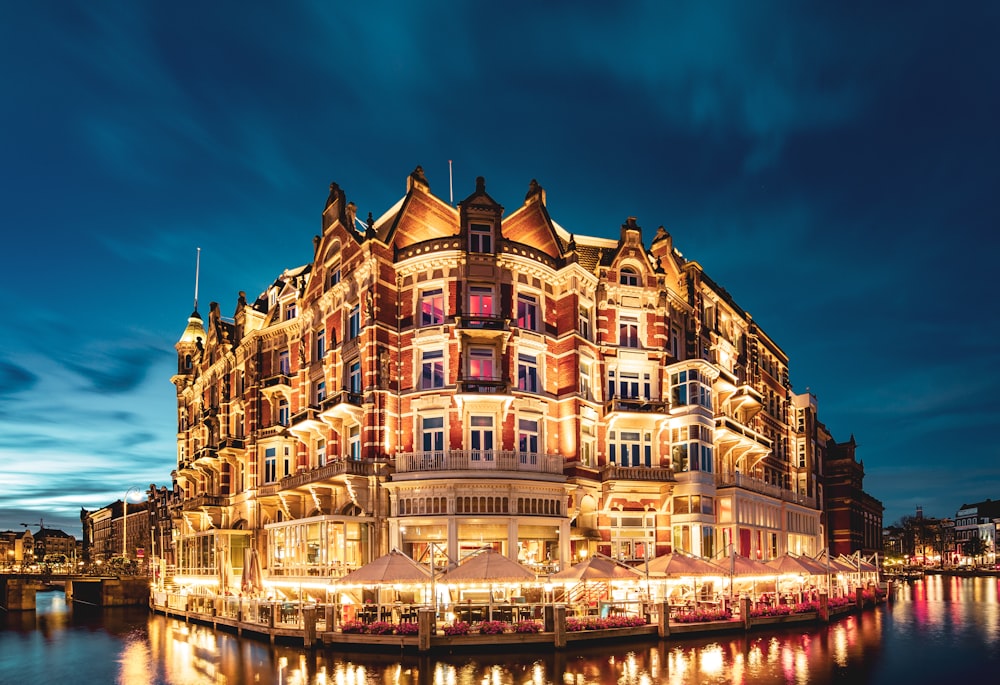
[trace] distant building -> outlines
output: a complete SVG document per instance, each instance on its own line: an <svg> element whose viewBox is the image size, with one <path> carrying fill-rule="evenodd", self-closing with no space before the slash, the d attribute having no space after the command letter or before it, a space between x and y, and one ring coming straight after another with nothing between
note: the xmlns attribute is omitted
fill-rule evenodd
<svg viewBox="0 0 1000 685"><path fill-rule="evenodd" d="M106 562L112 558L125 556L142 564L146 562L146 550L152 545L149 507L147 502L127 502L127 526L123 517L123 501L119 500L91 512L83 508L80 513L83 535L84 561L89 563ZM127 535L127 542L123 542L123 535Z"/></svg>
<svg viewBox="0 0 1000 685"><path fill-rule="evenodd" d="M65 555L67 559L72 560L76 558L76 541L75 537L57 529L41 528L35 536L35 550L36 558L43 561L48 555L61 554Z"/></svg>
<svg viewBox="0 0 1000 685"><path fill-rule="evenodd" d="M859 550L866 557L883 552L883 519L884 505L863 490L864 464L856 459L856 442L853 434L847 442L837 443L831 440L825 452L824 475L826 498L825 502L828 544L832 553L849 555Z"/></svg>
<svg viewBox="0 0 1000 685"><path fill-rule="evenodd" d="M1000 519L1000 501L994 501L988 498L984 501L970 504L963 504L955 514L955 555L959 564L996 564L997 542L997 519Z"/></svg>
<svg viewBox="0 0 1000 685"><path fill-rule="evenodd" d="M815 555L825 547L823 448L815 396L793 392L787 353L694 261L684 258L662 226L646 243L634 217L626 219L616 240L569 233L549 216L544 190L533 180L522 204L506 215L478 178L474 192L455 206L433 195L420 167L406 180L406 194L380 217L361 223L341 187L331 184L311 262L285 270L255 299L240 293L231 318L213 301L204 320L196 306L176 347L177 468L173 475L179 497L173 511L177 564L183 576L219 577L219 567L241 565L245 548L258 551L271 582L306 586L311 579L341 575L394 548L443 566L486 546L546 574L598 551L629 563L678 550L709 557L735 552L765 561L787 552Z"/></svg>
<svg viewBox="0 0 1000 685"><path fill-rule="evenodd" d="M0 532L0 553L2 557L0 564L9 567L17 566L34 563L36 558L34 537L29 529L22 531L6 531Z"/></svg>

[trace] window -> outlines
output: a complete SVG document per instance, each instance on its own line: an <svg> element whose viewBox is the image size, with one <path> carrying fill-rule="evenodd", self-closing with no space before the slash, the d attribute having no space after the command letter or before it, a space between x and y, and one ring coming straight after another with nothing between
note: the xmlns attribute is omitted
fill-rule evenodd
<svg viewBox="0 0 1000 685"><path fill-rule="evenodd" d="M670 354L676 359L680 359L680 349L681 333L680 328L676 326L672 326L670 330L670 340L669 344L670 348Z"/></svg>
<svg viewBox="0 0 1000 685"><path fill-rule="evenodd" d="M316 347L315 351L317 360L322 359L326 353L326 333L325 329L319 329L316 334Z"/></svg>
<svg viewBox="0 0 1000 685"><path fill-rule="evenodd" d="M528 294L519 294L517 305L517 324L519 328L530 330L537 330L537 320L538 302L536 297Z"/></svg>
<svg viewBox="0 0 1000 685"><path fill-rule="evenodd" d="M318 439L316 442L316 448L317 466L321 467L326 464L326 441L323 439Z"/></svg>
<svg viewBox="0 0 1000 685"><path fill-rule="evenodd" d="M492 317L494 313L494 302L492 289L488 287L476 286L470 287L470 299L469 314L473 317Z"/></svg>
<svg viewBox="0 0 1000 685"><path fill-rule="evenodd" d="M518 447L520 463L525 464L537 465L538 461L539 437L538 420L519 419L518 426Z"/></svg>
<svg viewBox="0 0 1000 685"><path fill-rule="evenodd" d="M494 367L493 352L492 348L484 347L474 347L469 349L469 377L473 379L490 380L494 380Z"/></svg>
<svg viewBox="0 0 1000 685"><path fill-rule="evenodd" d="M268 448L265 450L264 479L264 483L271 483L276 481L277 465L276 452L276 448Z"/></svg>
<svg viewBox="0 0 1000 685"><path fill-rule="evenodd" d="M472 452L471 457L471 461L475 462L486 461L493 461L493 416L474 415L470 417L470 444Z"/></svg>
<svg viewBox="0 0 1000 685"><path fill-rule="evenodd" d="M421 295L420 306L420 326L438 325L444 323L444 304L443 291L440 287L436 289L424 291Z"/></svg>
<svg viewBox="0 0 1000 685"><path fill-rule="evenodd" d="M713 430L708 427L700 425L690 425L672 429L670 433L671 437L671 468L676 473L691 471L702 471L710 473L714 471Z"/></svg>
<svg viewBox="0 0 1000 685"><path fill-rule="evenodd" d="M360 309L359 305L354 305L351 309L349 314L348 329L348 339L354 339L358 337L360 333Z"/></svg>
<svg viewBox="0 0 1000 685"><path fill-rule="evenodd" d="M444 452L444 418L439 416L437 417L423 417L421 420L421 427L423 450L426 452Z"/></svg>
<svg viewBox="0 0 1000 685"><path fill-rule="evenodd" d="M278 423L283 426L288 426L290 421L290 408L287 399L282 397L279 402L278 407Z"/></svg>
<svg viewBox="0 0 1000 685"><path fill-rule="evenodd" d="M806 465L806 445L804 441L800 441L798 444L798 453L797 466L800 468L804 468Z"/></svg>
<svg viewBox="0 0 1000 685"><path fill-rule="evenodd" d="M581 425L580 461L585 466L596 466L596 438L593 424L585 423Z"/></svg>
<svg viewBox="0 0 1000 685"><path fill-rule="evenodd" d="M535 355L523 354L518 354L518 389L527 392L538 392L538 371L537 358Z"/></svg>
<svg viewBox="0 0 1000 685"><path fill-rule="evenodd" d="M591 310L588 306L580 305L578 312L578 326L580 336L587 340L591 340Z"/></svg>
<svg viewBox="0 0 1000 685"><path fill-rule="evenodd" d="M471 224L469 232L469 252L489 253L493 253L492 238L492 229L490 225L486 224Z"/></svg>
<svg viewBox="0 0 1000 685"><path fill-rule="evenodd" d="M638 431L610 431L609 436L609 458L612 463L616 463L622 466L651 466L651 433L642 434Z"/></svg>
<svg viewBox="0 0 1000 685"><path fill-rule="evenodd" d="M639 276L636 270L631 267L624 267L620 273L620 284L628 286L639 286Z"/></svg>
<svg viewBox="0 0 1000 685"><path fill-rule="evenodd" d="M290 363L290 355L288 350L284 350L279 353L279 374L287 376L291 374Z"/></svg>
<svg viewBox="0 0 1000 685"><path fill-rule="evenodd" d="M355 461L360 461L361 455L360 426L354 425L349 428L349 437L348 441L349 453L349 459Z"/></svg>
<svg viewBox="0 0 1000 685"><path fill-rule="evenodd" d="M326 385L325 381L321 381L316 384L315 397L315 404L320 405L326 398Z"/></svg>
<svg viewBox="0 0 1000 685"><path fill-rule="evenodd" d="M349 369L348 384L349 382L349 392L355 394L360 394L362 389L361 378L360 361L355 361L350 364Z"/></svg>
<svg viewBox="0 0 1000 685"><path fill-rule="evenodd" d="M286 306L284 320L290 320L295 318L297 314L297 308L295 303L291 303Z"/></svg>
<svg viewBox="0 0 1000 685"><path fill-rule="evenodd" d="M711 409L712 407L711 390L710 386L702 383L699 372L694 369L671 373L671 398L673 406L699 405Z"/></svg>
<svg viewBox="0 0 1000 685"><path fill-rule="evenodd" d="M329 284L331 287L341 282L341 270L339 264L331 270Z"/></svg>
<svg viewBox="0 0 1000 685"><path fill-rule="evenodd" d="M444 387L445 382L444 369L443 350L427 350L422 353L421 370L421 378L420 385L421 389L427 389L440 388Z"/></svg>
<svg viewBox="0 0 1000 685"><path fill-rule="evenodd" d="M638 317L635 315L622 314L619 320L619 345L625 347L639 348L639 330Z"/></svg>
<svg viewBox="0 0 1000 685"><path fill-rule="evenodd" d="M588 360L581 360L579 370L579 394L585 399L593 399L591 388L592 368L592 362Z"/></svg>

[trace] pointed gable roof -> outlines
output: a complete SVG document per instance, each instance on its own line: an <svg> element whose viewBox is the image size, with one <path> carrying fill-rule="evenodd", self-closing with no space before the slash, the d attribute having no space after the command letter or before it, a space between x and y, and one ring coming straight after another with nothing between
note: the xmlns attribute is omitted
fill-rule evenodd
<svg viewBox="0 0 1000 685"><path fill-rule="evenodd" d="M387 244L391 243L398 249L417 243L436 238L449 237L458 235L458 210L432 194L422 168L418 165L407 179L407 192L403 199L376 222L378 238Z"/></svg>
<svg viewBox="0 0 1000 685"><path fill-rule="evenodd" d="M566 246L560 238L547 210L545 190L532 178L523 205L502 221L502 234L508 240L536 248L555 258L561 257Z"/></svg>

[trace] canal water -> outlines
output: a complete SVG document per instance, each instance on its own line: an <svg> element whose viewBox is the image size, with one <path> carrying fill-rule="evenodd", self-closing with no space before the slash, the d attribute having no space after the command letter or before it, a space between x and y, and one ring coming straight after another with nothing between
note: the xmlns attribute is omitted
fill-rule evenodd
<svg viewBox="0 0 1000 685"><path fill-rule="evenodd" d="M233 635L146 612L146 608L88 609L68 607L61 592L39 593L37 612L0 613L0 685L30 685L54 683L116 683L124 685L276 684L327 685L554 685L692 683L765 684L775 683L924 684L951 685L965 682L1000 683L1000 579L931 576L899 586L889 604L824 626L680 640L604 643L580 649L417 656L390 650L354 654L328 649L306 650Z"/></svg>

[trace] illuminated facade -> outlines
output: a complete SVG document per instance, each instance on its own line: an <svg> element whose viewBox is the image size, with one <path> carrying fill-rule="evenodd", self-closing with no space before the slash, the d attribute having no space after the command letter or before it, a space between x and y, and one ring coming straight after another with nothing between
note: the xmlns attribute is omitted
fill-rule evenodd
<svg viewBox="0 0 1000 685"><path fill-rule="evenodd" d="M545 573L566 566L586 553L601 552L632 563L676 549L714 557L730 549L765 560L788 551L815 554L823 548L820 426L814 396L791 391L786 353L693 261L685 260L661 227L647 247L635 219L625 221L617 240L572 235L549 218L543 189L532 182L522 205L506 215L478 178L475 192L455 206L435 197L419 167L408 177L405 196L378 219L360 225L341 188L331 185L311 263L286 271L254 301L241 294L230 319L212 302L206 323L195 309L177 347L178 463L174 476L180 500L174 509L175 548L181 573L211 574L220 549L238 567L248 544L260 551L271 580L338 576L394 548L442 566L486 545Z"/></svg>

